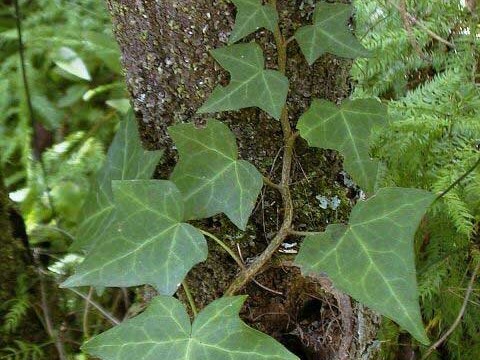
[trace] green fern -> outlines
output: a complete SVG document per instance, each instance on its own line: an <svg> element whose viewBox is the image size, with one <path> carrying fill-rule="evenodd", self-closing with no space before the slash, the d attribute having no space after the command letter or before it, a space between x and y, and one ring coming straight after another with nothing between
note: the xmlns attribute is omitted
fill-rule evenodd
<svg viewBox="0 0 480 360"><path fill-rule="evenodd" d="M440 194L475 164L480 155L477 147L480 140L480 90L471 77L477 60L472 56L478 52L478 39L473 40L466 30L471 26L470 13L461 7L459 1L406 1L407 9L430 30L455 44L455 52L433 39L419 26L413 26L413 37L423 56L415 49L398 12L389 1L370 0L356 2L358 33L364 36L363 43L378 56L357 61L352 72L354 80L358 83L354 97L372 95L391 100L389 108L392 124L386 131L375 133L372 154L383 160L388 170L382 183L389 185L423 188ZM426 218L416 241L419 288L423 314L431 340L438 338L455 320L462 303L480 219L480 170L476 169L454 188L437 201ZM447 340L441 352L451 359L467 359L480 358L480 351L478 330L480 326L480 307L470 304L461 324ZM397 339L395 332L389 331L388 321L381 334L390 334L385 344L383 356L387 359L398 350L392 345ZM471 304L478 303L480 293L474 290Z"/></svg>
<svg viewBox="0 0 480 360"><path fill-rule="evenodd" d="M45 354L41 346L31 343L24 342L19 340L14 340L16 347L7 347L0 350L0 360L42 360L46 359Z"/></svg>
<svg viewBox="0 0 480 360"><path fill-rule="evenodd" d="M3 304L0 309L4 314L1 329L1 331L7 334L14 333L21 324L30 308L30 298L29 294L28 275L24 274L18 277L15 297Z"/></svg>

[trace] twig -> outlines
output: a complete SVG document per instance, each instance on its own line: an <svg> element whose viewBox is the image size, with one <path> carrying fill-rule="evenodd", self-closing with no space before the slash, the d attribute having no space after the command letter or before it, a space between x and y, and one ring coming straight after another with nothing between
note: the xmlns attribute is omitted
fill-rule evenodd
<svg viewBox="0 0 480 360"><path fill-rule="evenodd" d="M275 290L272 289L261 283L254 278L252 280L256 285L265 290L273 293L279 295L283 295L283 293L279 291ZM239 244L237 242L237 249L239 256L242 261L243 264L245 264L245 262L243 258ZM246 267L244 266L242 269L243 269Z"/></svg>
<svg viewBox="0 0 480 360"><path fill-rule="evenodd" d="M73 288L68 288L68 289L88 302L95 308L107 319L114 325L119 325L121 322L117 319L111 314L97 303L88 297L88 296Z"/></svg>
<svg viewBox="0 0 480 360"><path fill-rule="evenodd" d="M275 183L269 178L265 176L263 176L263 180L264 184L273 188L276 189L281 192L284 189L280 185Z"/></svg>
<svg viewBox="0 0 480 360"><path fill-rule="evenodd" d="M437 201L447 194L450 191L457 185L462 181L480 165L480 156L473 166L469 169L461 176L456 180L446 189L439 195L438 194L437 198L434 200Z"/></svg>
<svg viewBox="0 0 480 360"><path fill-rule="evenodd" d="M226 291L226 295L233 295L252 279L259 272L275 253L279 246L282 244L289 234L293 219L293 204L290 191L290 180L294 145L299 133L293 132L289 121L287 105L284 106L280 120L283 133L285 150L283 154L282 173L280 185L282 188L281 192L284 211L283 221L280 229L264 251L255 260L249 267L242 271ZM278 69L284 75L286 71L287 54L286 49L286 42L277 24L274 34L278 56ZM277 3L276 0L270 0L269 3L276 8Z"/></svg>
<svg viewBox="0 0 480 360"><path fill-rule="evenodd" d="M405 0L400 0L397 8L401 16L407 35L412 46L417 53L420 57L421 58L425 60L429 60L428 59L423 52L417 41L413 32L412 25L412 23L409 17L409 15L406 9L406 5Z"/></svg>
<svg viewBox="0 0 480 360"><path fill-rule="evenodd" d="M246 267L240 249L237 243L237 249L239 253L239 256L236 256L232 249L231 249L222 241L214 235L206 231L202 230L200 230L204 235L212 239L213 240L224 249L239 266L242 271L245 271ZM275 290L271 289L257 281L258 280L253 279L253 282L263 289L279 295L283 295L284 294Z"/></svg>
<svg viewBox="0 0 480 360"><path fill-rule="evenodd" d="M432 31L419 20L415 17L407 12L406 12L405 16L411 24L416 25L426 32L429 36L446 45L452 48L455 48L455 45ZM397 9L400 13L402 12L401 7L392 0L388 0L389 3Z"/></svg>
<svg viewBox="0 0 480 360"><path fill-rule="evenodd" d="M477 56L478 51L477 50L477 33L478 17L472 10L472 14L469 29L470 27L470 37L471 53L473 61L472 65L471 74L471 79L474 85L476 85L476 75L478 63ZM475 3L472 5L475 6Z"/></svg>
<svg viewBox="0 0 480 360"><path fill-rule="evenodd" d="M313 236L322 234L322 232L314 232L302 231L298 231L291 229L289 230L289 234L296 236Z"/></svg>
<svg viewBox="0 0 480 360"><path fill-rule="evenodd" d="M289 37L285 42L285 46L288 46L288 44L295 40L295 37L293 36Z"/></svg>
<svg viewBox="0 0 480 360"><path fill-rule="evenodd" d="M34 252L33 256L39 279L40 290L41 306L44 322L45 327L48 334L54 343L58 354L59 360L67 360L67 355L64 346L58 333L54 328L48 301L47 296L47 291L45 285L44 271L40 262L38 258L38 253Z"/></svg>
<svg viewBox="0 0 480 360"><path fill-rule="evenodd" d="M197 306L196 308L195 302L192 295L187 283L185 282L187 281L183 281L182 284L182 286L187 298L194 317L197 317L198 313Z"/></svg>
<svg viewBox="0 0 480 360"><path fill-rule="evenodd" d="M85 304L83 316L82 327L83 325L83 334L84 338L88 339L90 337L89 334L89 328L88 319L90 306L91 298L93 294L94 288L90 287Z"/></svg>
<svg viewBox="0 0 480 360"><path fill-rule="evenodd" d="M473 290L474 283L478 272L480 268L480 262L478 262L473 272L471 277L467 288L462 306L455 320L448 330L433 344L429 348L425 354L421 359L424 360L428 358L432 353L435 350L451 335L460 323L463 316L466 310L471 294Z"/></svg>
<svg viewBox="0 0 480 360"><path fill-rule="evenodd" d="M36 136L37 123L34 116L34 112L29 85L27 77L26 68L25 52L22 32L21 13L19 4L19 0L14 0L15 16L15 20L17 32L17 39L23 85L25 93L25 97L27 104L30 125L32 130L32 139L31 144L33 159L39 163L46 190L47 200L52 214L52 218L56 218L56 212L53 200L51 195L50 188L48 183L46 167L43 161L40 151L35 142Z"/></svg>

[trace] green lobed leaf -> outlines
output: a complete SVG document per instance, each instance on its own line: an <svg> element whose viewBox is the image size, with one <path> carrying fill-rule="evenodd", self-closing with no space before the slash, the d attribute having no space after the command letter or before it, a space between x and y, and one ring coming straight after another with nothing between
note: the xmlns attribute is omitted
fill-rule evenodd
<svg viewBox="0 0 480 360"><path fill-rule="evenodd" d="M179 160L172 174L171 179L184 195L186 219L198 219L210 217L222 212L240 229L245 228L263 184L262 176L254 166L245 160L238 160L238 151L235 137L225 124L220 121L209 119L205 128L197 128L192 124L182 124L170 127L169 132L175 143L179 152Z"/></svg>
<svg viewBox="0 0 480 360"><path fill-rule="evenodd" d="M245 300L245 296L229 297L224 297L209 304L197 317L192 324L186 311L182 304L175 298L161 296L153 299L146 311L140 315L124 322L120 325L88 341L81 349L103 360L129 360L133 359L144 360L226 360L251 360L255 359L272 360L298 360L298 358L269 336L251 328L244 324L238 316L241 306Z"/></svg>
<svg viewBox="0 0 480 360"><path fill-rule="evenodd" d="M415 233L424 214L435 198L433 194L422 190L402 188L381 188L378 193L366 201L361 201L353 208L348 225L330 225L321 235L307 236L295 261L301 268L304 274L327 274L337 288L347 293L357 300L395 321L418 340L425 344L429 342L423 327L418 299L413 242Z"/></svg>
<svg viewBox="0 0 480 360"><path fill-rule="evenodd" d="M61 47L56 53L54 61L57 66L68 73L85 80L91 81L91 76L84 62L73 49L66 47Z"/></svg>
<svg viewBox="0 0 480 360"><path fill-rule="evenodd" d="M224 68L230 73L231 77L229 85L225 87L219 85L214 90L212 94L198 111L198 113L208 113L232 110L236 110L255 106L265 111L277 120L279 119L287 97L289 83L287 78L278 71L272 70L265 70L265 63L262 50L258 44L252 43L246 44L238 44L214 50L211 52L213 56L219 63Z"/></svg>
<svg viewBox="0 0 480 360"><path fill-rule="evenodd" d="M265 5L262 5L262 0L232 0L237 9L237 13L235 21L235 25L230 37L229 43L232 44L261 28L265 28L273 32L274 32L278 22L278 14L275 8L269 4Z"/></svg>
<svg viewBox="0 0 480 360"><path fill-rule="evenodd" d="M101 287L115 286L123 287L147 284L154 286L160 294L173 294L189 270L196 264L207 259L207 244L201 232L189 224L184 223L184 208L181 193L172 182L157 180L116 180L112 182L115 207L114 222L107 229L103 235L102 241L97 243L76 270L76 273L63 283L62 287L90 286Z"/></svg>
<svg viewBox="0 0 480 360"><path fill-rule="evenodd" d="M150 179L163 151L145 151L141 144L133 113L132 112L121 122L119 128L109 149L106 162L97 175L91 190L80 213L79 224L75 240L71 247L71 251L88 250L98 242L102 240L102 234L112 221L113 203L113 198L111 186L111 180Z"/></svg>
<svg viewBox="0 0 480 360"><path fill-rule="evenodd" d="M379 166L379 161L371 159L369 154L370 144L369 144L371 132L374 126L384 126L387 122L387 107L374 99L359 99L354 101L346 100L338 107L326 100L314 100L310 108L300 119L297 125L301 137L308 141L310 146L338 150L344 157L344 168L352 177L354 181L368 193L373 193L377 178Z"/></svg>
<svg viewBox="0 0 480 360"><path fill-rule="evenodd" d="M308 63L311 65L323 54L328 53L341 57L347 58L368 57L370 53L360 43L351 32L347 25L348 20L352 12L352 6L348 4L334 3L324 3L322 2L317 4L313 15L313 25L304 26L297 30L294 36L298 43Z"/></svg>

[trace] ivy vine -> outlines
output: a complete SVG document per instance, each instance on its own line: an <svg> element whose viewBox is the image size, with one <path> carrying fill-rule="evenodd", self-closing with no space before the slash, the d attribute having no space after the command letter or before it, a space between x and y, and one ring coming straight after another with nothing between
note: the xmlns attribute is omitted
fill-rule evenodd
<svg viewBox="0 0 480 360"><path fill-rule="evenodd" d="M235 296L268 262L288 236L305 236L295 263L306 276L319 276L326 273L338 289L393 320L424 344L428 344L419 309L413 246L414 234L424 214L435 199L435 195L422 190L402 188L378 188L379 161L372 159L369 154L371 132L374 127L386 126L388 122L386 107L375 99L346 100L339 106L317 98L293 129L286 104L289 82L286 76L287 46L293 39L297 41L308 63L312 64L324 53L346 58L367 57L369 53L352 34L347 23L352 11L351 5L318 2L312 24L299 28L292 39L286 39L280 30L275 0L270 0L265 6L261 0L232 0L238 11L229 46L212 51L212 55L221 66L231 74L230 84L216 87L198 112L209 113L258 107L277 120L283 131L284 144L281 182L277 184L263 175L249 162L239 159L235 136L221 121L209 120L203 129L184 123L170 127L169 132L179 153L179 160L169 180L149 180L162 153L143 151L132 115L122 123L110 149L106 164L100 172L82 214L82 223L72 249L85 251L85 260L61 286L128 286L151 284L160 294L145 312L88 341L84 346L84 350L105 360L140 359L297 359L272 338L246 326L237 316L245 297ZM349 223L329 225L324 232L303 233L295 230L293 220L294 208L290 191L290 179L294 145L300 135L313 147L337 150L344 158L345 169L367 195L367 200L360 200L353 208ZM265 250L247 268L217 236L187 224L190 220L207 218L223 212L239 229L244 230L263 185L271 186L281 194L284 212L281 226ZM208 257L206 236L219 243L239 263L240 272L223 296L197 314L194 299L189 295L191 310L196 316L192 325L183 304L172 297L192 267ZM255 43L234 44L261 27L274 33L278 56L277 69L266 69L262 49Z"/></svg>

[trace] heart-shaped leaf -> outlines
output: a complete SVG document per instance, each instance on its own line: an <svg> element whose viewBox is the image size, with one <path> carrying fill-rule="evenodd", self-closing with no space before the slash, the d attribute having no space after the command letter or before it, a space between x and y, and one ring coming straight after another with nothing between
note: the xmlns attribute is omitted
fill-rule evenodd
<svg viewBox="0 0 480 360"><path fill-rule="evenodd" d="M262 4L262 0L232 0L237 9L237 13L235 21L235 25L230 37L229 42L232 44L261 28L265 28L273 32L274 32L278 22L278 14L275 8L269 4L265 5Z"/></svg>
<svg viewBox="0 0 480 360"><path fill-rule="evenodd" d="M296 356L287 351L283 346L270 337L245 325L237 315L246 297L241 296L235 297L224 297L208 305L198 316L192 324L184 307L179 301L172 297L159 296L153 299L148 308L145 312L98 336L87 342L81 349L103 360L223 360L227 359L232 360L299 360Z"/></svg>
<svg viewBox="0 0 480 360"><path fill-rule="evenodd" d="M198 111L198 113L208 113L232 110L236 110L255 106L265 111L273 117L279 119L286 100L288 89L288 79L278 71L264 69L264 60L263 53L259 45L254 43L238 44L223 48L217 49L212 51L212 55L220 64L224 68L231 74L231 79L229 85L225 87L218 85L208 99Z"/></svg>
<svg viewBox="0 0 480 360"><path fill-rule="evenodd" d="M387 122L387 107L374 99L361 99L353 101L347 100L339 107L325 100L315 100L307 112L302 116L297 124L301 137L308 141L310 146L338 150L344 157L344 168L350 174L357 184L368 193L373 193L377 177L379 162L371 159L369 152L370 146L369 142L371 133L374 126L384 126Z"/></svg>
<svg viewBox="0 0 480 360"><path fill-rule="evenodd" d="M321 235L307 236L295 261L301 268L304 274L327 274L337 288L347 293L357 300L395 321L422 343L427 344L428 340L423 327L418 300L413 243L415 232L425 212L434 200L435 196L431 193L416 189L394 188L383 188L375 195L366 201L359 202L353 209L348 225L330 225Z"/></svg>
<svg viewBox="0 0 480 360"><path fill-rule="evenodd" d="M150 179L163 151L145 151L140 143L139 136L133 113L131 113L122 121L108 152L107 160L102 168L97 174L91 190L80 213L79 224L75 240L71 247L71 251L88 250L102 239L102 234L113 220L112 215L114 206L111 185L112 180Z"/></svg>
<svg viewBox="0 0 480 360"><path fill-rule="evenodd" d="M97 243L77 269L75 274L62 283L62 287L91 286L102 287L115 286L122 287L149 284L153 286L162 294L173 294L189 270L196 264L207 259L207 245L205 239L199 230L184 222L184 208L181 193L172 182L156 180L125 180L127 181L112 181L115 207L115 220L104 233L102 241Z"/></svg>
<svg viewBox="0 0 480 360"><path fill-rule="evenodd" d="M348 58L369 57L369 52L360 43L351 32L347 25L348 20L352 12L352 6L347 4L335 3L327 3L321 2L316 5L313 17L313 25L301 27L294 35L305 57L310 65L314 63L322 54L329 53L341 57Z"/></svg>
<svg viewBox="0 0 480 360"><path fill-rule="evenodd" d="M226 125L218 121L209 119L205 128L197 128L192 124L182 124L170 127L169 132L181 156L172 174L171 179L181 191L184 196L186 219L197 219L206 218L222 212L237 226L241 229L245 229L248 220L263 185L263 180L261 175L253 165L243 160L238 160L238 153L235 137Z"/></svg>

